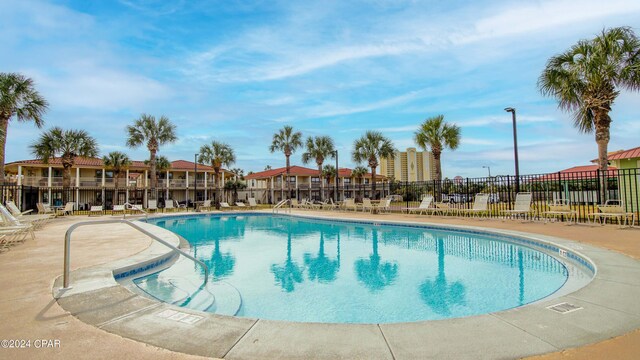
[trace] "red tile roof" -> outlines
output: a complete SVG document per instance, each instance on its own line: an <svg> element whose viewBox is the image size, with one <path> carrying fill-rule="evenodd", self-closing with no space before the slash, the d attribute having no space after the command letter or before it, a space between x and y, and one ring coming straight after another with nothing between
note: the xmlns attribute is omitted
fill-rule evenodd
<svg viewBox="0 0 640 360"><path fill-rule="evenodd" d="M587 179L594 178L597 176L598 165L584 165L582 166L578 166L558 171L560 172L547 174L533 179L533 181L546 181L559 180L559 178L562 180ZM617 168L610 166L608 168L608 175L611 177L617 175Z"/></svg>
<svg viewBox="0 0 640 360"><path fill-rule="evenodd" d="M620 151L613 153L608 156L608 160L630 159L635 158L640 158L640 147L636 147L628 150Z"/></svg>
<svg viewBox="0 0 640 360"><path fill-rule="evenodd" d="M86 157L76 157L74 161L74 167L90 166L95 167L103 167L104 165L102 158ZM171 170L186 170L190 171L194 169L194 162L182 160L178 160L171 162ZM6 164L7 165L45 165L44 161L37 159L33 159L29 160L25 160L17 161ZM147 169L150 167L143 161L133 160L130 169ZM212 167L200 164L198 164L198 171L215 171ZM50 159L48 164L53 165L61 165L61 159L58 157ZM229 173L231 172L222 168L222 171Z"/></svg>
<svg viewBox="0 0 640 360"><path fill-rule="evenodd" d="M194 167L195 163L193 162L182 160L171 161L171 169L174 170L188 170L186 171L194 170ZM201 164L198 164L197 169L197 170L206 171L214 171L213 167ZM221 171L226 171L223 169L221 169Z"/></svg>

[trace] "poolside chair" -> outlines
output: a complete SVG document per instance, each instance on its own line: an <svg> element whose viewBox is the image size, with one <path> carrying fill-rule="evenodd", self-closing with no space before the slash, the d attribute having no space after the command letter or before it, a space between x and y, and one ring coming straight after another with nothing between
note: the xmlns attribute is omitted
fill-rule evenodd
<svg viewBox="0 0 640 360"><path fill-rule="evenodd" d="M475 197L473 207L470 209L460 209L457 211L463 215L467 215L474 217L479 216L477 217L488 216L489 211L488 206L489 194L483 193L478 193Z"/></svg>
<svg viewBox="0 0 640 360"><path fill-rule="evenodd" d="M290 204L292 208L302 208L302 205L297 199L293 198L291 199L290 200Z"/></svg>
<svg viewBox="0 0 640 360"><path fill-rule="evenodd" d="M358 209L362 209L363 212L367 210L367 209L371 210L371 208L373 208L370 198L363 198L362 201L362 203L358 204L356 202L356 206Z"/></svg>
<svg viewBox="0 0 640 360"><path fill-rule="evenodd" d="M425 196L424 196L421 202L418 207L414 208L408 208L408 213L411 213L419 211L421 216L422 212L427 212L435 210L431 206L433 202L433 196L431 195L427 195Z"/></svg>
<svg viewBox="0 0 640 360"><path fill-rule="evenodd" d="M125 215L125 205L113 205L112 214L114 216L120 213L123 215Z"/></svg>
<svg viewBox="0 0 640 360"><path fill-rule="evenodd" d="M164 210L166 211L170 210L173 211L175 210L174 203L172 199L169 199L165 200L165 205Z"/></svg>
<svg viewBox="0 0 640 360"><path fill-rule="evenodd" d="M47 223L51 218L55 216L54 214L46 214L28 215L24 215L33 211L31 210L26 211L22 213L17 207L13 201L7 201L7 208L14 217L21 221L26 222L32 223L37 229Z"/></svg>
<svg viewBox="0 0 640 360"><path fill-rule="evenodd" d="M204 200L202 204L198 205L197 208L198 211L202 211L204 209L210 210L211 206L212 208L211 200Z"/></svg>
<svg viewBox="0 0 640 360"><path fill-rule="evenodd" d="M157 204L157 200L148 200L147 203L147 210L148 212L152 211L156 212L158 209Z"/></svg>
<svg viewBox="0 0 640 360"><path fill-rule="evenodd" d="M174 199L173 201L175 206L173 207L179 211L184 210L182 209L187 210L187 206L188 200L183 204L181 204L176 200Z"/></svg>
<svg viewBox="0 0 640 360"><path fill-rule="evenodd" d="M61 216L72 215L74 210L75 204L75 202L67 202L64 208L56 210L56 216Z"/></svg>
<svg viewBox="0 0 640 360"><path fill-rule="evenodd" d="M235 206L239 207L240 208L247 208L247 206L243 203L245 202L238 201L236 203L235 201Z"/></svg>
<svg viewBox="0 0 640 360"><path fill-rule="evenodd" d="M334 203L333 199L331 198L327 200L326 200L322 207L323 210L333 210L338 208L339 206L338 204Z"/></svg>
<svg viewBox="0 0 640 360"><path fill-rule="evenodd" d="M249 208L254 209L255 209L259 206L258 205L255 198L248 198ZM295 199L291 199L292 202Z"/></svg>
<svg viewBox="0 0 640 360"><path fill-rule="evenodd" d="M453 207L452 208L450 203L440 202L434 203L435 207L433 213L434 215L438 214L442 216L445 216L450 214L451 213L455 215L457 215L459 209Z"/></svg>
<svg viewBox="0 0 640 360"><path fill-rule="evenodd" d="M321 204L317 204L312 201L304 200L303 199L302 207L306 209L314 210L318 210L321 208Z"/></svg>
<svg viewBox="0 0 640 360"><path fill-rule="evenodd" d="M531 212L532 193L528 192L519 192L516 196L514 207L512 210L502 210L500 213L506 216L513 218L513 216L524 215L525 219L528 217Z"/></svg>
<svg viewBox="0 0 640 360"><path fill-rule="evenodd" d="M232 210L231 206L226 202L220 202L220 209L228 210Z"/></svg>
<svg viewBox="0 0 640 360"><path fill-rule="evenodd" d="M548 203L549 211L542 212L545 218L545 223L549 221L552 217L554 219L563 218L567 218L570 225L572 221L577 224L577 212L572 209L567 198L562 200L556 200L549 204Z"/></svg>
<svg viewBox="0 0 640 360"><path fill-rule="evenodd" d="M94 205L90 207L88 216L102 216L103 214L103 209L102 205Z"/></svg>
<svg viewBox="0 0 640 360"><path fill-rule="evenodd" d="M51 208L49 204L45 203L37 203L38 214L51 214L55 215L55 212Z"/></svg>
<svg viewBox="0 0 640 360"><path fill-rule="evenodd" d="M34 225L29 223L24 223L15 218L4 206L0 205L0 219L2 223L0 227L1 230L0 234L18 236L22 234L26 234L30 235L32 239L35 239L34 229ZM24 241L25 237L20 239L19 241Z"/></svg>
<svg viewBox="0 0 640 360"><path fill-rule="evenodd" d="M25 215L30 213L34 210L32 209L22 212L20 210L14 202L10 200L6 201L6 206L9 211L15 216L17 217Z"/></svg>
<svg viewBox="0 0 640 360"><path fill-rule="evenodd" d="M346 210L353 209L355 212L358 208L354 198L348 198L346 199L345 199L342 205L342 207Z"/></svg>
<svg viewBox="0 0 640 360"><path fill-rule="evenodd" d="M372 209L372 213L378 212L376 213L390 212L390 207L392 200L391 198L384 198L386 199L382 199L378 205L374 205L374 208Z"/></svg>
<svg viewBox="0 0 640 360"><path fill-rule="evenodd" d="M622 202L618 200L607 200L604 205L597 205L597 211L589 215L593 217L593 222L595 223L599 221L601 225L605 224L607 218L616 219L619 226L626 226L628 224L628 220L631 219L631 226L633 226L635 219L635 212L627 212L624 207ZM622 220L624 220L624 225L623 225Z"/></svg>

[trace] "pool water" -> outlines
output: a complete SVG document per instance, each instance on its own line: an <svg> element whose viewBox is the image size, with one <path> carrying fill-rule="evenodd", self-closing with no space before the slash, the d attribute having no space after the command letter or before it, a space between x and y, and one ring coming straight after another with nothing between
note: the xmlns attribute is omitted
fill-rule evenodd
<svg viewBox="0 0 640 360"><path fill-rule="evenodd" d="M237 290L239 300L231 315L265 319L312 322L355 323L389 323L461 317L498 311L523 305L551 295L567 281L568 273L564 265L549 255L507 241L495 235L449 230L319 220L281 215L212 215L150 219L149 222L178 234L190 242L192 254L210 267L212 284L224 284ZM161 300L214 312L232 299L223 290L213 302L192 297L204 276L202 268L189 261L179 261L176 265L158 273L133 281L143 290Z"/></svg>

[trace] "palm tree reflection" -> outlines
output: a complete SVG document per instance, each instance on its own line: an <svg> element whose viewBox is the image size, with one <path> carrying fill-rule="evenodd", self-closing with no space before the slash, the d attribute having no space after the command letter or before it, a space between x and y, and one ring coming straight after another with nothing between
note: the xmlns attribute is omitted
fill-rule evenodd
<svg viewBox="0 0 640 360"><path fill-rule="evenodd" d="M219 280L233 273L233 271L235 264L235 257L229 252L221 253L220 244L220 240L217 236L214 241L214 250L209 259L204 260L205 264L212 270L213 280ZM197 258L197 253L195 253L195 254Z"/></svg>
<svg viewBox="0 0 640 360"><path fill-rule="evenodd" d="M282 265L274 264L271 266L271 270L277 283L281 286L281 288L287 292L291 292L295 290L295 284L303 282L303 277L302 270L296 262L292 260L291 251L291 231L289 230L287 234L287 259Z"/></svg>
<svg viewBox="0 0 640 360"><path fill-rule="evenodd" d="M465 287L461 282L457 281L450 284L447 282L445 274L445 259L444 242L442 238L437 238L436 250L438 257L438 274L435 280L427 280L420 285L420 293L422 300L438 314L447 316L451 314L450 305L461 305L465 304Z"/></svg>
<svg viewBox="0 0 640 360"><path fill-rule="evenodd" d="M308 268L308 278L312 281L317 280L322 283L326 283L334 281L336 279L337 273L340 267L339 248L339 236L338 239L338 257L336 260L332 260L327 257L324 250L324 232L320 231L320 244L317 257L312 257L312 255L308 253L304 253L304 261Z"/></svg>
<svg viewBox="0 0 640 360"><path fill-rule="evenodd" d="M355 267L358 278L369 290L373 292L381 290L385 287L393 283L398 274L398 265L393 262L382 262L378 253L378 237L377 230L373 230L372 233L373 241L372 239L373 252L368 259L362 258L356 260Z"/></svg>

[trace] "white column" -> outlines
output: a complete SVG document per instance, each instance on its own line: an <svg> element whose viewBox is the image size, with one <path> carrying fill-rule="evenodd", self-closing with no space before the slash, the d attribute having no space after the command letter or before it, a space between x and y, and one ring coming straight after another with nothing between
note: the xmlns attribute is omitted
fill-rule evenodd
<svg viewBox="0 0 640 360"><path fill-rule="evenodd" d="M22 167L20 164L18 167L18 175L17 184L18 186L22 185ZM19 204L18 204L19 206L21 205Z"/></svg>
<svg viewBox="0 0 640 360"><path fill-rule="evenodd" d="M167 169L166 174L166 191L165 202L169 197L169 172Z"/></svg>
<svg viewBox="0 0 640 360"><path fill-rule="evenodd" d="M129 169L126 170L125 181L125 187L129 188L129 178L130 172L129 174Z"/></svg>
<svg viewBox="0 0 640 360"><path fill-rule="evenodd" d="M186 173L185 178L186 184L186 188L189 188L189 171L184 172Z"/></svg>
<svg viewBox="0 0 640 360"><path fill-rule="evenodd" d="M204 174L204 200L208 200L207 180L208 176L208 172L205 171Z"/></svg>
<svg viewBox="0 0 640 360"><path fill-rule="evenodd" d="M104 167L102 170L102 187L104 187L106 182L106 170Z"/></svg>
<svg viewBox="0 0 640 360"><path fill-rule="evenodd" d="M48 187L51 187L52 185L52 168L50 165L48 168ZM50 198L49 201L51 200Z"/></svg>
<svg viewBox="0 0 640 360"><path fill-rule="evenodd" d="M78 168L80 167L76 168L76 187L79 187L80 185L80 168Z"/></svg>
<svg viewBox="0 0 640 360"><path fill-rule="evenodd" d="M145 170L144 173L144 187L147 188L148 188L149 184L148 183L148 170Z"/></svg>

